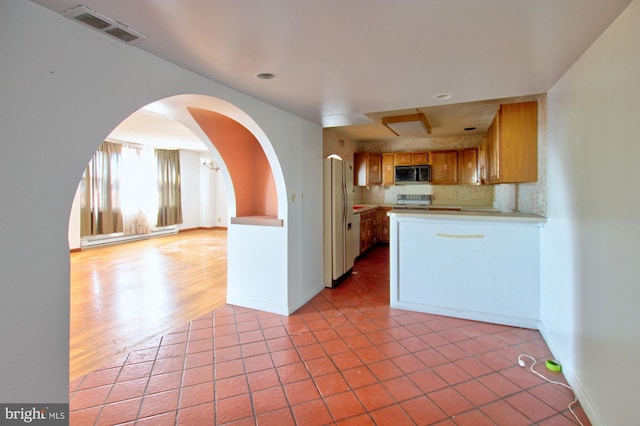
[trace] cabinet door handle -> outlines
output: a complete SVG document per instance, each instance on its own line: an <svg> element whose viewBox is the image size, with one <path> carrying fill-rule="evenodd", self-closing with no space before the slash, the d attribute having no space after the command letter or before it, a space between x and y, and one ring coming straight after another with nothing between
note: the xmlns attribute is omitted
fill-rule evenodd
<svg viewBox="0 0 640 426"><path fill-rule="evenodd" d="M436 233L436 236L446 238L457 238L461 239L476 238L484 238L484 234L475 234L459 235L440 233Z"/></svg>

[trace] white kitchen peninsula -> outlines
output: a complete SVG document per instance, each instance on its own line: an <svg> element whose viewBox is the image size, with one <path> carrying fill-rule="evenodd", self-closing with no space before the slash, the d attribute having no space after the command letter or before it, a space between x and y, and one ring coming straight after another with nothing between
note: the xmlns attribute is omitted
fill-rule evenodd
<svg viewBox="0 0 640 426"><path fill-rule="evenodd" d="M547 219L537 215L461 211L457 212L402 210L393 210L388 213L390 217L390 293L391 307L488 322L537 329L539 325L539 247L540 229Z"/></svg>

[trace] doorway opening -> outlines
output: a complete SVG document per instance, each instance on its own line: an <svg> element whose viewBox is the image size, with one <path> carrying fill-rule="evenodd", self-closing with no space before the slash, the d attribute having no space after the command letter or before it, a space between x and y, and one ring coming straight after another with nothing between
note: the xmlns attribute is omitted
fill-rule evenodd
<svg viewBox="0 0 640 426"><path fill-rule="evenodd" d="M190 95L181 95L154 102L139 110L114 129L109 139L143 145L152 145L181 150L184 193L199 194L198 204L191 202L182 224L177 226L177 234L118 245L88 249L72 254L71 279L72 283L71 308L70 374L71 380L98 368L110 359L117 362L129 352L196 318L226 302L227 270L227 224L237 218L259 218L261 224L279 222L278 190L272 169L279 170L251 130L237 119L243 115L238 109L214 98ZM73 250L80 247L76 230L78 221L72 209L69 225L70 246ZM130 323L131 334L128 338L118 331ZM111 324L103 323L106 314L115 319ZM140 122L141 115L151 121ZM171 137L158 137L158 132ZM103 255L91 256L101 250ZM214 167L202 167L212 163ZM199 190L193 190L196 182Z"/></svg>

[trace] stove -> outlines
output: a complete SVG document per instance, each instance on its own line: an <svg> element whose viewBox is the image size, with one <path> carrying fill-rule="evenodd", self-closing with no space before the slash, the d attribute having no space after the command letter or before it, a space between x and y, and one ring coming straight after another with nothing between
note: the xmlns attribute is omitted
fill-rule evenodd
<svg viewBox="0 0 640 426"><path fill-rule="evenodd" d="M423 194L397 194L397 204L393 207L398 208L410 208L415 209L417 208L428 209L431 203L431 195Z"/></svg>

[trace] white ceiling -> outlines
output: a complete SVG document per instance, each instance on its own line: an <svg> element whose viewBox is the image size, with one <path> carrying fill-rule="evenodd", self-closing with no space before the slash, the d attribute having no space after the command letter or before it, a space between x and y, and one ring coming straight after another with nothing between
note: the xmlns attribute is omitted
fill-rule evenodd
<svg viewBox="0 0 640 426"><path fill-rule="evenodd" d="M547 92L559 78L629 4L630 0L294 0L81 0L84 5L145 35L147 39L131 43L139 48L262 100L327 127L345 126L341 130L359 140L378 138L379 126L371 126L372 118L379 117L381 112L420 109L426 111L436 133L439 123L452 121L454 112L465 115L455 126L470 122L472 116L487 116L486 110L428 109L433 106L474 102L491 99L517 97ZM59 13L79 5L77 0L32 0ZM277 74L274 80L261 80L255 76L264 72ZM451 98L442 102L433 98L439 93L451 93ZM441 134L451 131L442 124Z"/></svg>

